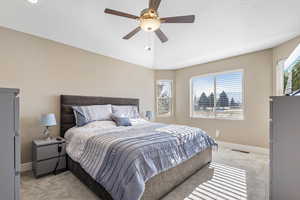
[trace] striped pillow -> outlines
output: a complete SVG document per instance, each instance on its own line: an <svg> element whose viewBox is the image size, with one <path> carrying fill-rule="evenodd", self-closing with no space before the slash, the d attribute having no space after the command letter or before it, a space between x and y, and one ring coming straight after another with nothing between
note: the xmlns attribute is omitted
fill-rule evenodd
<svg viewBox="0 0 300 200"><path fill-rule="evenodd" d="M107 105L102 105L82 106L72 106L75 117L76 123L77 126L80 127L85 125L91 122L96 121L111 121L112 110L112 106L109 104Z"/></svg>

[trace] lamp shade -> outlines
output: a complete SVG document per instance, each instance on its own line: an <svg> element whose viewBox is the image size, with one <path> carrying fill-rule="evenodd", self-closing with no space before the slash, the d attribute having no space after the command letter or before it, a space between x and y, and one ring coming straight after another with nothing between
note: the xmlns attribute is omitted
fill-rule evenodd
<svg viewBox="0 0 300 200"><path fill-rule="evenodd" d="M153 116L153 112L151 111L146 111L146 115L145 116L150 120Z"/></svg>
<svg viewBox="0 0 300 200"><path fill-rule="evenodd" d="M49 126L53 126L57 125L55 116L52 112L51 114L48 114L42 115L41 120L41 125L43 126L47 126L45 127Z"/></svg>

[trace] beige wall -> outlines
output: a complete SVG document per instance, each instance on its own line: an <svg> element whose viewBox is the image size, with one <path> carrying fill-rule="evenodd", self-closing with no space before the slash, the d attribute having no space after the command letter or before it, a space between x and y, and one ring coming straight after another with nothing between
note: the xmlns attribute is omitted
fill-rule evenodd
<svg viewBox="0 0 300 200"><path fill-rule="evenodd" d="M176 71L176 117L177 123L182 124L189 125L201 128L206 131L211 135L215 137L216 129L220 130L221 134L219 140L227 142L263 147L268 147L268 134L269 98L272 92L272 49L227 59L211 63L194 66ZM233 70L244 69L245 89L245 119L241 121L233 120L198 119L191 119L190 116L189 82L191 77L205 74Z"/></svg>
<svg viewBox="0 0 300 200"><path fill-rule="evenodd" d="M221 135L218 140L228 142L263 147L268 147L269 132L268 128L269 102L269 96L276 95L276 66L279 61L288 57L300 42L300 36L299 36L272 49L235 57L214 62L190 67L175 71L175 82L176 87L175 92L176 93L175 118L176 123L194 126L202 128L214 137L217 130L221 130ZM244 69L245 77L245 120L241 121L202 119L191 119L189 116L189 81L191 77L204 74L219 72L235 69ZM155 75L156 79L166 77L174 80L174 71L156 71ZM158 118L158 121L166 122L166 119L163 120ZM170 121L173 122L174 118Z"/></svg>
<svg viewBox="0 0 300 200"><path fill-rule="evenodd" d="M274 85L273 91L273 95L276 95L276 86L277 82L276 77L276 68L279 61L285 59L289 57L289 56L293 51L300 43L300 36L299 36L295 38L282 44L277 47L276 46L273 50L273 87Z"/></svg>
<svg viewBox="0 0 300 200"><path fill-rule="evenodd" d="M40 137L42 130L39 124L40 114L54 112L59 120L59 95L64 94L103 96L141 98L141 111L150 110L154 110L154 71L138 66L91 53L47 40L6 29L0 27L0 87L12 87L21 89L21 120L22 142L22 163L31 161L31 144L32 140ZM58 126L52 131L53 135L58 135Z"/></svg>
<svg viewBox="0 0 300 200"><path fill-rule="evenodd" d="M155 81L160 80L172 80L173 82L173 91L172 89L173 95L173 106L172 115L169 117L156 117L156 121L163 123L176 123L175 113L176 113L176 93L176 74L175 70L158 70L156 71L155 72ZM155 104L155 109L157 109L156 105ZM155 89L157 89L156 86ZM156 100L155 103L157 103Z"/></svg>

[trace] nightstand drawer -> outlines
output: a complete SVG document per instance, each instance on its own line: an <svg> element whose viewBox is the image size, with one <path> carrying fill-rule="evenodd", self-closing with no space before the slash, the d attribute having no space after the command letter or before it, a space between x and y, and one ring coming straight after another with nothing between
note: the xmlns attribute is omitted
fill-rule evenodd
<svg viewBox="0 0 300 200"><path fill-rule="evenodd" d="M53 172L57 163L58 159L59 158L55 158L51 159L37 162L34 164L37 166L34 166L35 170L34 171L36 177L37 177L48 174ZM66 169L66 158L67 157L64 156L60 157L60 161L58 167L57 166L57 171L61 170Z"/></svg>
<svg viewBox="0 0 300 200"><path fill-rule="evenodd" d="M42 146L37 147L36 156L36 160L38 161L47 159L60 156L59 155L58 148L59 145L62 147L61 154L61 155L65 155L66 151L65 149L66 145L65 143L61 143L61 144L54 144Z"/></svg>

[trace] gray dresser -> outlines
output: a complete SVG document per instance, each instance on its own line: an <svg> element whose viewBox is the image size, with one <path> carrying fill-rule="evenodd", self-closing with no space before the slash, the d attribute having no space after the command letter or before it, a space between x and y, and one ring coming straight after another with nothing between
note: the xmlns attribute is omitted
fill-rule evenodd
<svg viewBox="0 0 300 200"><path fill-rule="evenodd" d="M271 100L270 113L271 117L270 124L270 199L273 200L300 200L300 97L298 96L290 97L285 96L281 97L272 97Z"/></svg>
<svg viewBox="0 0 300 200"><path fill-rule="evenodd" d="M0 161L0 199L7 200L20 200L20 143L19 120L19 96L18 98L19 90L17 89L12 89L0 88Z"/></svg>

